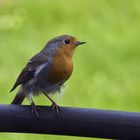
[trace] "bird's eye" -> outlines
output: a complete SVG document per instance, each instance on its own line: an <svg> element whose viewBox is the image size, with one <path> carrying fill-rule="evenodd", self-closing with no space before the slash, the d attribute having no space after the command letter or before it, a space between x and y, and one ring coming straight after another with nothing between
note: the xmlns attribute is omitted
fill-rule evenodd
<svg viewBox="0 0 140 140"><path fill-rule="evenodd" d="M64 42L67 44L71 43L70 42L67 38Z"/></svg>

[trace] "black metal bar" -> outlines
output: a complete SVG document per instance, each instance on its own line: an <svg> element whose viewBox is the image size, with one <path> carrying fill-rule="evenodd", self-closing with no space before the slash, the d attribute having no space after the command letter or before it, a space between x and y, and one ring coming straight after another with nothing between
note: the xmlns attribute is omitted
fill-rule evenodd
<svg viewBox="0 0 140 140"><path fill-rule="evenodd" d="M8 132L29 133L46 134L67 135L71 136L94 137L102 138L121 139L140 139L140 113L123 112L119 111L99 110L93 109L79 108L61 107L60 115L56 115L55 112L51 111L50 107L38 106L42 109L38 112L40 117L38 119L31 111L31 107L29 106L11 105L0 105L0 132Z"/></svg>

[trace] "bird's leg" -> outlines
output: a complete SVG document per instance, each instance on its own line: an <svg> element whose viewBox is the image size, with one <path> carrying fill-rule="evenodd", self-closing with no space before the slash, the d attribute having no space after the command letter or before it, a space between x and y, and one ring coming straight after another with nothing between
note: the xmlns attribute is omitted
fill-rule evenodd
<svg viewBox="0 0 140 140"><path fill-rule="evenodd" d="M37 113L37 108L34 102L32 100L31 105L32 109L32 113L36 113L34 114L38 117L36 118L39 118L38 111Z"/></svg>
<svg viewBox="0 0 140 140"><path fill-rule="evenodd" d="M31 105L32 111L33 114L34 112L37 117L38 118L39 118L38 111L37 113L37 108L34 102L33 101L32 96L34 95L31 93L30 92L27 96L28 99Z"/></svg>
<svg viewBox="0 0 140 140"><path fill-rule="evenodd" d="M55 110L57 115L59 114L60 108L49 96L50 95L46 95L48 94L44 92L43 93L52 103L51 107L53 111L54 110Z"/></svg>

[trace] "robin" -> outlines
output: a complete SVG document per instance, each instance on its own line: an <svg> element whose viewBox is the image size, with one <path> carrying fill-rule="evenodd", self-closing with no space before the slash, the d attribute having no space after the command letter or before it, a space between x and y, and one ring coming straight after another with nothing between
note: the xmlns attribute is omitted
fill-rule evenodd
<svg viewBox="0 0 140 140"><path fill-rule="evenodd" d="M36 113L37 118L39 116L34 102L33 101L33 96L38 95L42 92L52 103L52 110L56 109L56 113L58 113L60 108L59 107L49 96L50 93L58 92L63 85L66 80L71 76L73 69L73 63L72 58L76 48L78 46L87 42L84 42L78 41L75 37L68 35L63 35L52 39L47 43L43 49L29 60L27 64L21 72L16 81L14 85L10 91L11 93L17 86L21 85L16 95L11 104L22 104L23 101L26 96L30 103L32 108L32 112Z"/></svg>

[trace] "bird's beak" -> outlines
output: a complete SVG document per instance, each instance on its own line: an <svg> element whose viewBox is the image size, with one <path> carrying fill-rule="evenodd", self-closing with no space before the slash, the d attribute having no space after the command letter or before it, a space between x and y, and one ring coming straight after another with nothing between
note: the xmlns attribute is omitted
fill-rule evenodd
<svg viewBox="0 0 140 140"><path fill-rule="evenodd" d="M88 42L77 41L76 44L78 46L82 44L84 44Z"/></svg>

